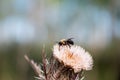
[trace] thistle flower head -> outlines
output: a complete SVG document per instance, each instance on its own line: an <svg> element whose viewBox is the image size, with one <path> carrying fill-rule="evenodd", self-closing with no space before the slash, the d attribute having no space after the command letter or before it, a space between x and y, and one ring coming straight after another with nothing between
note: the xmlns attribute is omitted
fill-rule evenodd
<svg viewBox="0 0 120 80"><path fill-rule="evenodd" d="M76 73L81 71L82 70L91 70L93 65L93 60L90 54L84 50L84 49L79 46L75 45L67 46L68 45L64 46L59 46L57 43L55 46L54 44L53 51L53 56L57 59L58 59L59 62L61 62L66 66L72 67L71 68L75 71L73 72L77 72Z"/></svg>

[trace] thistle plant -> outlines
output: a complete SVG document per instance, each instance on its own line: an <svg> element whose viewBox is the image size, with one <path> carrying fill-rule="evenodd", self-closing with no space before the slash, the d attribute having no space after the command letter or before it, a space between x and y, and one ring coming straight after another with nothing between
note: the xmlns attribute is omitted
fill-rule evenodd
<svg viewBox="0 0 120 80"><path fill-rule="evenodd" d="M35 76L36 79L41 80L83 80L84 78L83 72L87 70L91 70L93 66L93 60L91 55L81 47L76 45L70 45L72 46L67 45L61 46L59 44L55 44L53 47L53 51L50 58L48 59L47 60L46 55L43 48L42 55L42 65L39 65L32 60L29 59L27 55L24 56L26 60L27 60L34 70L37 76L36 78Z"/></svg>

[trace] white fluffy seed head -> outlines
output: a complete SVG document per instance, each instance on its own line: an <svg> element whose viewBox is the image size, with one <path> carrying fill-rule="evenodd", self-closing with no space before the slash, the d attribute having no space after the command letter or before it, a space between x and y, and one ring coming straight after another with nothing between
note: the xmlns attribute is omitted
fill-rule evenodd
<svg viewBox="0 0 120 80"><path fill-rule="evenodd" d="M76 45L66 46L59 46L57 43L55 46L54 44L53 51L53 56L57 59L58 59L59 62L63 62L65 66L68 66L72 68L73 70L74 68L74 72L80 72L82 70L91 70L93 65L93 60L91 55L82 48L81 47Z"/></svg>

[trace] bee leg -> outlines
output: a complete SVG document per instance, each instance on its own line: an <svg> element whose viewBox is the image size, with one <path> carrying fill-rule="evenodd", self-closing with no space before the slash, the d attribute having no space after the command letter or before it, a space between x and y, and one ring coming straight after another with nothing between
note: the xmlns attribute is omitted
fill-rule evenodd
<svg viewBox="0 0 120 80"><path fill-rule="evenodd" d="M71 46L72 45L68 44L69 48L71 48Z"/></svg>
<svg viewBox="0 0 120 80"><path fill-rule="evenodd" d="M59 46L59 52L60 50L60 44Z"/></svg>

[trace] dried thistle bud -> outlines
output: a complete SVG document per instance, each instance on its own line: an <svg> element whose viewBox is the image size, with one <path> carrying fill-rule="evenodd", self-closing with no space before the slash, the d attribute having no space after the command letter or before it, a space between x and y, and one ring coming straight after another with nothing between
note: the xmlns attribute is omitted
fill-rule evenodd
<svg viewBox="0 0 120 80"><path fill-rule="evenodd" d="M79 46L75 45L69 46L65 45L67 46L59 46L57 43L55 46L54 44L53 51L53 55L58 61L62 63L66 66L71 67L74 71L76 73L80 72L82 70L91 70L93 65L93 60L90 54L84 50L84 49Z"/></svg>

